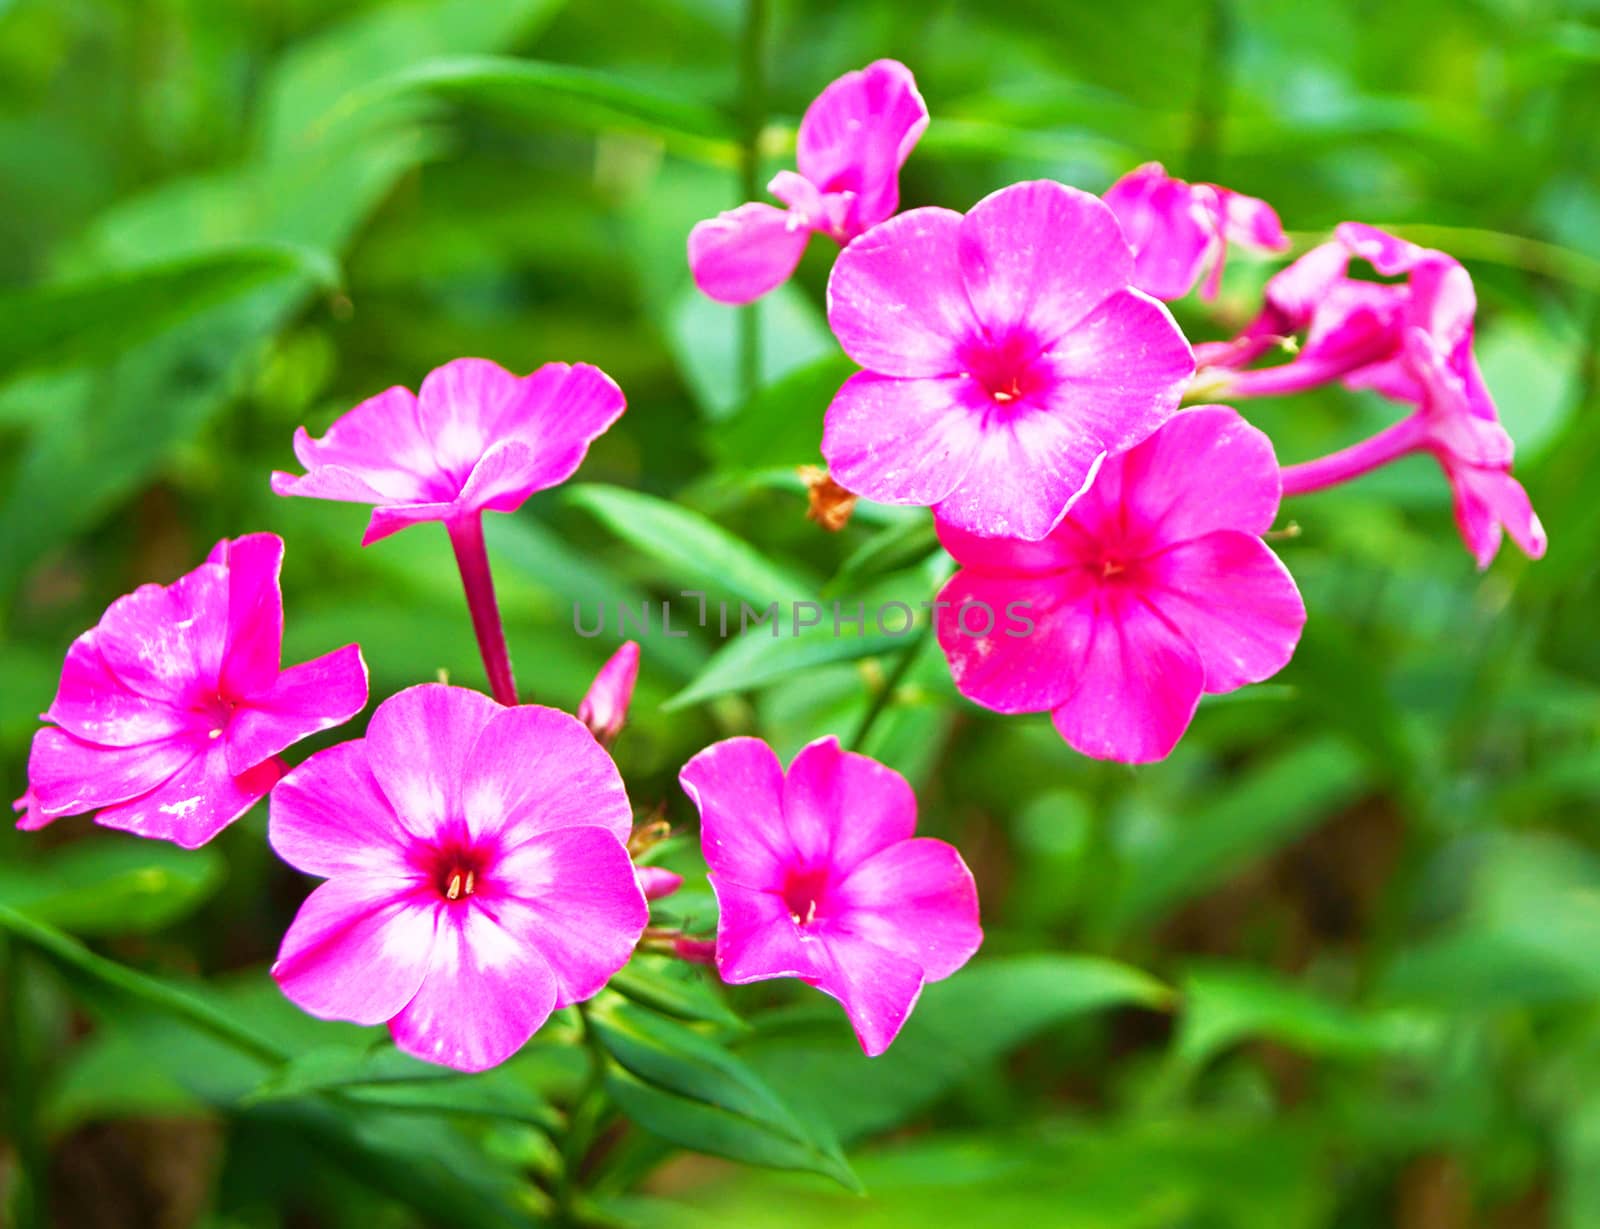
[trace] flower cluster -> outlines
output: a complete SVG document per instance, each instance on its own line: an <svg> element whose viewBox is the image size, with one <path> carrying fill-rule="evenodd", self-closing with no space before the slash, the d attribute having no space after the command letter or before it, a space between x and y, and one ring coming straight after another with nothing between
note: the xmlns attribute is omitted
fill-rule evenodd
<svg viewBox="0 0 1600 1229"><path fill-rule="evenodd" d="M1546 546L1473 352L1476 304L1470 276L1454 258L1352 222L1270 279L1259 315L1232 340L1191 346L1163 301L1217 294L1229 249L1279 254L1289 241L1269 204L1216 185L1183 183L1148 163L1097 196L1050 180L1011 184L961 213L936 206L899 210L899 176L929 117L909 69L884 59L829 85L801 121L795 165L770 183L785 209L754 201L696 226L687 243L692 278L713 299L745 304L789 278L814 231L842 246L827 283L827 320L857 371L820 415L821 469L808 473L812 519L837 531L859 498L928 508L956 568L933 605L937 637L960 693L997 713L1049 712L1064 741L1088 756L1134 763L1162 759L1177 745L1202 698L1270 678L1291 660L1307 615L1292 576L1266 543L1282 498L1324 488L1415 451L1435 456L1451 486L1463 538L1484 567L1506 532L1533 557ZM187 576L122 597L67 652L58 691L33 742L21 828L93 811L101 824L195 848L269 794L269 843L287 865L322 879L289 926L272 973L287 996L313 1015L387 1027L404 1052L470 1072L510 1059L554 1011L595 997L640 947L712 965L730 985L791 976L838 1000L868 1056L890 1046L926 984L954 975L982 944L975 879L953 845L916 835L917 801L903 776L828 736L807 744L787 766L758 738L726 738L691 757L678 778L700 817L701 850L719 906L714 938L649 920L684 878L650 862L665 823L638 824L610 748L623 730L641 664L638 644L625 643L602 668L574 715L518 699L481 521L569 478L626 405L617 384L592 365L549 363L521 378L483 359L457 359L428 374L417 394L398 386L359 403L316 439L300 429L293 444L304 474L274 473L274 492L372 505L364 544L436 520L451 540L493 697L438 682L408 687L377 705L364 736L317 752L292 769L279 757L294 743L352 719L368 702L366 668L354 644L283 670L282 540L261 532L222 542ZM1281 468L1268 437L1231 407L1184 402L1282 395L1333 382L1376 391L1412 410L1377 436L1326 457ZM995 631L992 611L1021 609L1026 634ZM972 609L992 612L981 631L963 623ZM1353 276L1357 260L1387 281Z"/></svg>

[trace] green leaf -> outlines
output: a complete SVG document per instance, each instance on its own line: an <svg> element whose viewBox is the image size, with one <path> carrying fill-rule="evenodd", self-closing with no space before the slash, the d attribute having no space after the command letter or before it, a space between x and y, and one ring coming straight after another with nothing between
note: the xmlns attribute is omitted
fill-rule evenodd
<svg viewBox="0 0 1600 1229"><path fill-rule="evenodd" d="M847 375L856 368L841 364L837 344L819 310L793 285L784 286L751 305L736 307L714 302L691 284L683 285L664 307L664 327L680 370L706 416L718 424L734 415L745 402L741 392L739 313L757 312L763 385L783 383L792 372L813 372L812 381L786 389L787 396L767 403L758 395L754 403L777 413L782 405L801 420L776 423L772 444L787 466L805 435L812 444L798 459L815 463L819 460L823 416L839 384L828 387L822 371L831 359L833 372ZM674 245L681 260L681 239Z"/></svg>
<svg viewBox="0 0 1600 1229"><path fill-rule="evenodd" d="M186 851L166 843L109 834L93 841L72 845L30 861L0 865L0 902L37 921L79 934L132 933L156 930L188 914L212 894L221 883L224 869L220 855L213 849Z"/></svg>
<svg viewBox="0 0 1600 1229"><path fill-rule="evenodd" d="M932 518L921 515L913 515L886 526L871 536L849 555L824 590L825 594L849 593L864 582L919 563L941 549Z"/></svg>
<svg viewBox="0 0 1600 1229"><path fill-rule="evenodd" d="M815 1014L796 1013L794 1030L778 1026L740 1050L797 1109L828 1125L847 1141L899 1124L1034 1035L1072 1018L1113 1007L1130 1005L1163 1010L1172 1000L1171 990L1138 969L1096 956L1037 955L994 959L970 966L947 980L926 987L899 1037L882 1056L868 1060L830 1006L824 1019L828 1027L819 1031Z"/></svg>
<svg viewBox="0 0 1600 1229"><path fill-rule="evenodd" d="M644 1007L680 1020L713 1024L737 1030L746 1029L744 1021L729 1008L701 970L686 966L680 961L637 954L625 968L615 973L607 984L608 988Z"/></svg>
<svg viewBox="0 0 1600 1229"><path fill-rule="evenodd" d="M817 587L813 579L772 563L751 546L694 511L650 495L609 486L582 484L568 488L564 497L596 516L616 535L664 567L667 581L717 594L727 594L762 607L775 602L780 605L780 617L786 616L791 603L813 595Z"/></svg>
<svg viewBox="0 0 1600 1229"><path fill-rule="evenodd" d="M1118 885L1106 911L1106 924L1117 933L1166 911L1226 878L1247 862L1269 852L1359 795L1368 783L1359 758L1341 743L1325 739L1307 743L1249 770L1236 783L1188 813L1161 834L1129 851L1123 861Z"/></svg>
<svg viewBox="0 0 1600 1229"><path fill-rule="evenodd" d="M589 1023L601 1045L623 1071L608 1073L607 1086L627 1113L650 1130L682 1146L763 1165L821 1173L852 1189L859 1187L832 1134L801 1122L744 1061L694 1029L626 1005L620 1004L590 1011Z"/></svg>
<svg viewBox="0 0 1600 1229"><path fill-rule="evenodd" d="M833 627L826 622L803 630L799 636L771 636L764 628L753 627L718 651L688 686L665 702L663 707L669 710L679 709L725 694L754 689L816 667L873 656L904 649L915 628L902 635L889 635L879 632L861 635L835 635Z"/></svg>
<svg viewBox="0 0 1600 1229"><path fill-rule="evenodd" d="M179 1019L236 1050L258 1060L274 1064L286 1060L280 1048L249 1025L183 986L144 974L93 953L70 936L9 907L0 904L0 928L44 955L74 981L102 1002L127 1001Z"/></svg>
<svg viewBox="0 0 1600 1229"><path fill-rule="evenodd" d="M707 442L721 468L758 470L820 463L820 447L824 414L843 382L860 368L843 354L828 353L767 383L749 401L710 431Z"/></svg>
<svg viewBox="0 0 1600 1229"><path fill-rule="evenodd" d="M600 132L622 130L659 138L676 152L728 166L737 158L736 134L728 120L715 110L663 90L651 89L619 76L561 64L499 56L467 56L430 61L381 80L346 101L349 108L398 96L427 96L484 108L504 116L536 122L540 127L556 124Z"/></svg>
<svg viewBox="0 0 1600 1229"><path fill-rule="evenodd" d="M1244 968L1218 967L1193 970L1182 983L1183 1011L1173 1054L1177 1064L1194 1071L1227 1046L1249 1037L1266 1037L1311 1054L1335 1057L1363 1057L1415 1048L1429 1041L1434 1032L1427 1017L1403 1012L1365 1013L1328 1000L1262 972Z"/></svg>
<svg viewBox="0 0 1600 1229"><path fill-rule="evenodd" d="M250 243L90 278L39 285L0 294L0 382L27 370L69 362L80 364L99 362L188 320L214 304L285 277L299 276L325 288L338 285L338 269L329 255L303 246L279 243Z"/></svg>
<svg viewBox="0 0 1600 1229"><path fill-rule="evenodd" d="M512 1076L509 1066L469 1076L419 1060L387 1046L376 1050L341 1046L316 1049L298 1056L272 1073L246 1099L246 1104L322 1093L337 1094L357 1102L397 1110L504 1120L527 1124L549 1132L560 1125L560 1117L542 1097Z"/></svg>

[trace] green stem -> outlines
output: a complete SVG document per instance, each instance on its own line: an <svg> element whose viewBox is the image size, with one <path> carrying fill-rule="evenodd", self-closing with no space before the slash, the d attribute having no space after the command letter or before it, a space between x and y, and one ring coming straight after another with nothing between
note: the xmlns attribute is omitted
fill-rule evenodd
<svg viewBox="0 0 1600 1229"><path fill-rule="evenodd" d="M7 1106L10 1133L17 1152L19 1173L11 1204L12 1222L20 1229L48 1229L50 1221L48 1207L48 1154L39 1135L36 1107L34 1071L38 1056L32 1052L27 1026L23 971L24 955L19 944L0 940L0 963L4 964L3 993L3 1045L8 1089Z"/></svg>
<svg viewBox="0 0 1600 1229"><path fill-rule="evenodd" d="M1232 45L1231 15L1228 10L1228 0L1212 0L1206 43L1193 115L1185 173L1191 181L1211 181L1217 176L1220 157L1222 124L1226 109Z"/></svg>
<svg viewBox="0 0 1600 1229"><path fill-rule="evenodd" d="M898 658L871 702L849 743L850 750L858 752L862 751L870 734L881 715L891 706L894 697L932 631L933 623L931 617L907 645L900 649Z"/></svg>
<svg viewBox="0 0 1600 1229"><path fill-rule="evenodd" d="M768 23L768 0L746 0L745 16L740 43L739 76L739 107L741 126L740 165L742 200L749 201L759 200L761 193L761 140L766 118L764 47ZM751 303L738 310L738 333L740 384L744 399L750 398L761 385L761 350L759 303Z"/></svg>

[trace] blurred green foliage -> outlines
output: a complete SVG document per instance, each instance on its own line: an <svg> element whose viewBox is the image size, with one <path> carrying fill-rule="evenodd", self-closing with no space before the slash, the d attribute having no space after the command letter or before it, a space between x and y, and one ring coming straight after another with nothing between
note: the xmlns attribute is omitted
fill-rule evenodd
<svg viewBox="0 0 1600 1229"><path fill-rule="evenodd" d="M1208 703L1170 761L1134 771L1077 758L1041 718L997 718L959 700L938 653L922 646L867 747L918 785L924 830L958 842L980 878L988 943L970 970L931 989L887 1057L861 1059L831 1004L789 986L746 987L723 1001L653 965L632 969L605 1005L615 1093L641 1125L607 1127L588 1176L605 1215L661 1226L1585 1226L1600 1224L1600 585L1600 416L1600 25L1586 0L928 4L774 3L764 53L764 170L781 166L804 104L838 73L890 54L912 65L934 118L903 179L903 202L963 207L1015 178L1052 176L1095 191L1145 159L1268 198L1305 243L1346 217L1389 225L1466 260L1479 286L1479 351L1552 545L1536 566L1510 549L1481 577L1456 538L1443 479L1422 460L1286 508L1302 534L1278 544L1312 610L1299 656L1274 683ZM796 283L760 305L760 388L746 395L733 313L693 293L682 254L690 225L739 199L741 5L734 0L9 0L0 9L0 762L12 797L66 645L119 593L190 569L218 537L266 528L285 536L288 659L360 641L379 697L437 674L484 686L445 537L428 526L361 550L362 508L272 498L266 482L300 423L317 432L359 399L468 353L523 371L549 359L594 361L618 378L631 404L572 485L488 526L515 662L527 693L570 710L617 639L576 636L571 613L707 588L714 599L925 600L941 577L921 519L867 506L838 538L807 523L796 465L815 461L822 412L843 368L820 312L828 255L815 243ZM575 1023L557 1020L513 1063L482 1082L393 1069L365 1031L302 1017L263 974L306 885L270 856L261 807L206 851L187 855L64 820L41 835L0 837L0 921L22 938L7 954L5 1070L10 1142L0 1172L48 1174L57 1225L247 1228L526 1225L559 1161L545 1127L583 1076ZM713 737L757 731L787 754L825 732L850 736L895 664L884 639L722 642L649 635L632 723L615 749L635 802L691 824L675 770ZM1247 408L1292 462L1359 438L1397 413L1376 397L1335 391ZM1215 312L1178 307L1192 339L1221 337L1251 315L1268 268L1235 260ZM851 1176L868 1192L689 1155L677 1143ZM668 854L691 878L669 912L705 922L713 908L688 840Z"/></svg>

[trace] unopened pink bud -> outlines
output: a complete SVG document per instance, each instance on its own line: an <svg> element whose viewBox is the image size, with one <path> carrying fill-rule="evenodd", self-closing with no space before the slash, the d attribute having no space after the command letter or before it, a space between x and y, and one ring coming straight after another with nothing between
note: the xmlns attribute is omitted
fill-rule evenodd
<svg viewBox="0 0 1600 1229"><path fill-rule="evenodd" d="M682 885L683 877L675 872L659 867L637 867L636 874L641 888L647 900L653 901L665 898L676 892Z"/></svg>
<svg viewBox="0 0 1600 1229"><path fill-rule="evenodd" d="M638 674L640 651L638 642L629 641L624 643L600 670L578 709L577 716L603 744L612 742L623 727Z"/></svg>

